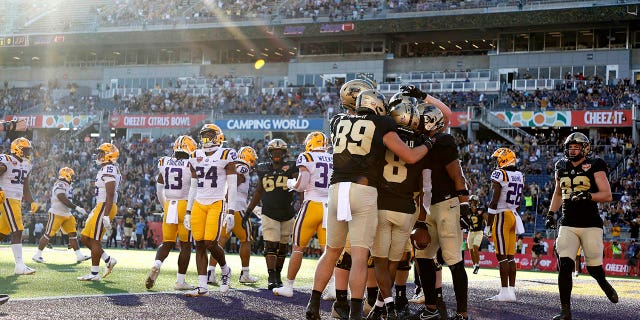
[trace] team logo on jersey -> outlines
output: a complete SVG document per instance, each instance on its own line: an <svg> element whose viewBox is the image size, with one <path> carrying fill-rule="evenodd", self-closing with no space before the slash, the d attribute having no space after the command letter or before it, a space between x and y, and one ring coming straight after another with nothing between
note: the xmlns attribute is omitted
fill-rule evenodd
<svg viewBox="0 0 640 320"><path fill-rule="evenodd" d="M588 164L582 164L582 169L585 171L587 171L591 168L591 164L590 163Z"/></svg>

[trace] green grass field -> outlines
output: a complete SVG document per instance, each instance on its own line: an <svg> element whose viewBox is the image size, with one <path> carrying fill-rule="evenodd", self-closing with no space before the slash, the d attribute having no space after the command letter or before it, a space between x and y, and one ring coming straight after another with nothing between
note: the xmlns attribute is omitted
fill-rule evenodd
<svg viewBox="0 0 640 320"><path fill-rule="evenodd" d="M66 250L66 247L58 246L53 249L45 249L43 256L46 262L44 264L33 262L31 258L36 250L35 246L24 246L23 255L26 264L38 271L33 275L27 275L17 276L13 274L14 268L14 260L10 245L4 243L0 248L0 293L10 294L13 299L45 297L110 294L172 291L176 279L178 251L173 251L164 262L159 276L153 289L148 291L145 287L145 281L147 274L155 259L155 250L130 250L106 248L108 254L117 258L118 262L112 274L98 282L90 282L76 281L77 277L88 273L91 265L90 260L78 264L73 250ZM311 286L317 259L303 259L303 263L296 279L296 287L307 287ZM261 280L252 287L256 288L267 288L267 275L264 257L253 255L251 259L250 268L251 274L258 276ZM227 254L227 260L232 270L232 289L253 288L239 283L238 279L241 269L240 257L236 254ZM195 263L195 254L192 255L187 275L187 282L195 285L197 281L197 273ZM283 273L283 281L286 276L287 260ZM90 254L87 248L81 248L85 254ZM101 262L101 274L105 263ZM217 271L219 277L221 272L218 266ZM215 286L211 290L218 290Z"/></svg>

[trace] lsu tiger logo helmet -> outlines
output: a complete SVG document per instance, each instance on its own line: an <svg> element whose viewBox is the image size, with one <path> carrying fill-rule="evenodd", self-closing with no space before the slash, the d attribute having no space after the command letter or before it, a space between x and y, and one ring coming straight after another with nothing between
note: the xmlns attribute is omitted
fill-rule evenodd
<svg viewBox="0 0 640 320"><path fill-rule="evenodd" d="M497 167L501 169L507 167L511 166L515 166L517 159L515 152L508 148L498 148L492 155L493 156L491 157L496 159Z"/></svg>
<svg viewBox="0 0 640 320"><path fill-rule="evenodd" d="M356 106L356 100L359 93L370 89L374 89L374 87L369 81L361 79L355 79L349 81L342 85L340 92L341 103L344 108L355 112Z"/></svg>
<svg viewBox="0 0 640 320"><path fill-rule="evenodd" d="M201 145L203 149L210 149L216 147L221 146L223 143L225 138L220 127L214 124L205 124L200 130L199 134ZM209 151L211 150L204 150Z"/></svg>
<svg viewBox="0 0 640 320"><path fill-rule="evenodd" d="M249 146L245 146L245 147L240 148L238 152L240 161L244 162L246 164L250 167L251 167L255 166L258 157L256 152L253 148Z"/></svg>
<svg viewBox="0 0 640 320"><path fill-rule="evenodd" d="M117 147L111 143L103 143L97 148L96 163L100 165L107 163L115 163L118 159L119 155L119 151Z"/></svg>
<svg viewBox="0 0 640 320"><path fill-rule="evenodd" d="M394 104L391 108L389 112L390 116L393 118L397 125L416 132L419 128L420 120L420 115L415 107L417 99L413 98L410 99L398 99L394 100Z"/></svg>
<svg viewBox="0 0 640 320"><path fill-rule="evenodd" d="M372 112L378 115L386 115L388 112L388 106L386 102L383 94L378 91L373 89L363 91L357 96L356 103L356 112L360 113L363 112Z"/></svg>
<svg viewBox="0 0 640 320"><path fill-rule="evenodd" d="M327 136L323 133L318 131L310 132L306 137L304 142L305 146L305 151L309 152L312 151L326 151L328 148L328 140Z"/></svg>
<svg viewBox="0 0 640 320"><path fill-rule="evenodd" d="M439 130L444 127L444 116L441 110L433 105L426 103L420 103L417 108L421 116L421 124L423 130L427 132L431 131L435 131Z"/></svg>
<svg viewBox="0 0 640 320"><path fill-rule="evenodd" d="M75 177L75 172L72 168L66 167L64 167L59 170L59 179L66 181L70 183L72 182L74 175Z"/></svg>
<svg viewBox="0 0 640 320"><path fill-rule="evenodd" d="M564 153L565 157L571 161L577 161L583 158L588 156L590 152L590 142L589 138L585 135L579 132L574 132L568 136L565 140L564 144ZM581 150L575 155L570 155L569 148L570 144L576 144L581 145Z"/></svg>
<svg viewBox="0 0 640 320"><path fill-rule="evenodd" d="M274 162L278 162L282 161L285 157L287 152L287 145L285 141L281 139L275 138L277 139L272 139L267 145L267 150L270 157Z"/></svg>
<svg viewBox="0 0 640 320"><path fill-rule="evenodd" d="M173 148L175 158L186 159L194 153L197 148L197 144L191 136L187 135L181 135L175 140Z"/></svg>
<svg viewBox="0 0 640 320"><path fill-rule="evenodd" d="M30 159L31 155L32 144L31 144L30 140L27 139L23 137L19 137L19 138L14 139L11 144L11 153L20 158L25 158Z"/></svg>

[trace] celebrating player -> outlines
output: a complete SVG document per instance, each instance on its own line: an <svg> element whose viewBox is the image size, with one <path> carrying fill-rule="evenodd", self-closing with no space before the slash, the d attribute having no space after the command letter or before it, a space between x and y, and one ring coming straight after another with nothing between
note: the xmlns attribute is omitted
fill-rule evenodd
<svg viewBox="0 0 640 320"><path fill-rule="evenodd" d="M473 265L473 273L477 274L480 268L479 261L479 249L484 236L483 231L485 224L485 217L484 209L480 207L479 197L476 195L472 195L469 197L470 213L466 220L469 222L469 230L467 240L469 250Z"/></svg>

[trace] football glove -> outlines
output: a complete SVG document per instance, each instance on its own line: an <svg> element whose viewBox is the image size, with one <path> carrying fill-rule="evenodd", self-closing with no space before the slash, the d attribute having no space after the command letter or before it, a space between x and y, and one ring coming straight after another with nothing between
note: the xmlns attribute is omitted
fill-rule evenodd
<svg viewBox="0 0 640 320"><path fill-rule="evenodd" d="M225 216L224 221L223 223L226 229L227 233L232 232L230 231L234 228L235 224L234 214L232 213L227 213Z"/></svg>
<svg viewBox="0 0 640 320"><path fill-rule="evenodd" d="M5 191L1 190L0 191L0 203L4 203L4 202L6 199L6 195Z"/></svg>
<svg viewBox="0 0 640 320"><path fill-rule="evenodd" d="M572 201L591 200L592 198L592 194L587 191L580 191L578 192L572 192L570 195L570 200Z"/></svg>
<svg viewBox="0 0 640 320"><path fill-rule="evenodd" d="M34 214L36 213L39 207L39 205L34 201L33 203L32 201L30 205L31 209L31 213Z"/></svg>
<svg viewBox="0 0 640 320"><path fill-rule="evenodd" d="M76 209L75 210L80 214L83 216L86 216L87 214L86 210L84 208L80 207L76 207Z"/></svg>
<svg viewBox="0 0 640 320"><path fill-rule="evenodd" d="M411 242L416 250L422 250L426 248L429 244L431 242L431 238L428 231L428 228L425 222L421 221L417 221L415 224L413 229L410 235Z"/></svg>
<svg viewBox="0 0 640 320"><path fill-rule="evenodd" d="M108 231L109 230L112 228L111 223L109 216L104 216L102 219L104 229Z"/></svg>
<svg viewBox="0 0 640 320"><path fill-rule="evenodd" d="M427 94L423 92L417 87L414 85L404 85L400 87L400 88L403 94L412 97L422 100L424 100L427 96Z"/></svg>
<svg viewBox="0 0 640 320"><path fill-rule="evenodd" d="M297 183L297 179L287 179L286 185L289 190L293 191L295 190L295 186Z"/></svg>
<svg viewBox="0 0 640 320"><path fill-rule="evenodd" d="M546 217L545 226L545 228L550 229L555 229L556 227L555 212L551 211L549 211Z"/></svg>
<svg viewBox="0 0 640 320"><path fill-rule="evenodd" d="M430 150L432 149L435 142L432 138L425 134L422 138L423 138L423 145L424 145Z"/></svg>
<svg viewBox="0 0 640 320"><path fill-rule="evenodd" d="M190 214L186 214L184 217L183 223L184 227L188 230L191 230L191 227Z"/></svg>

